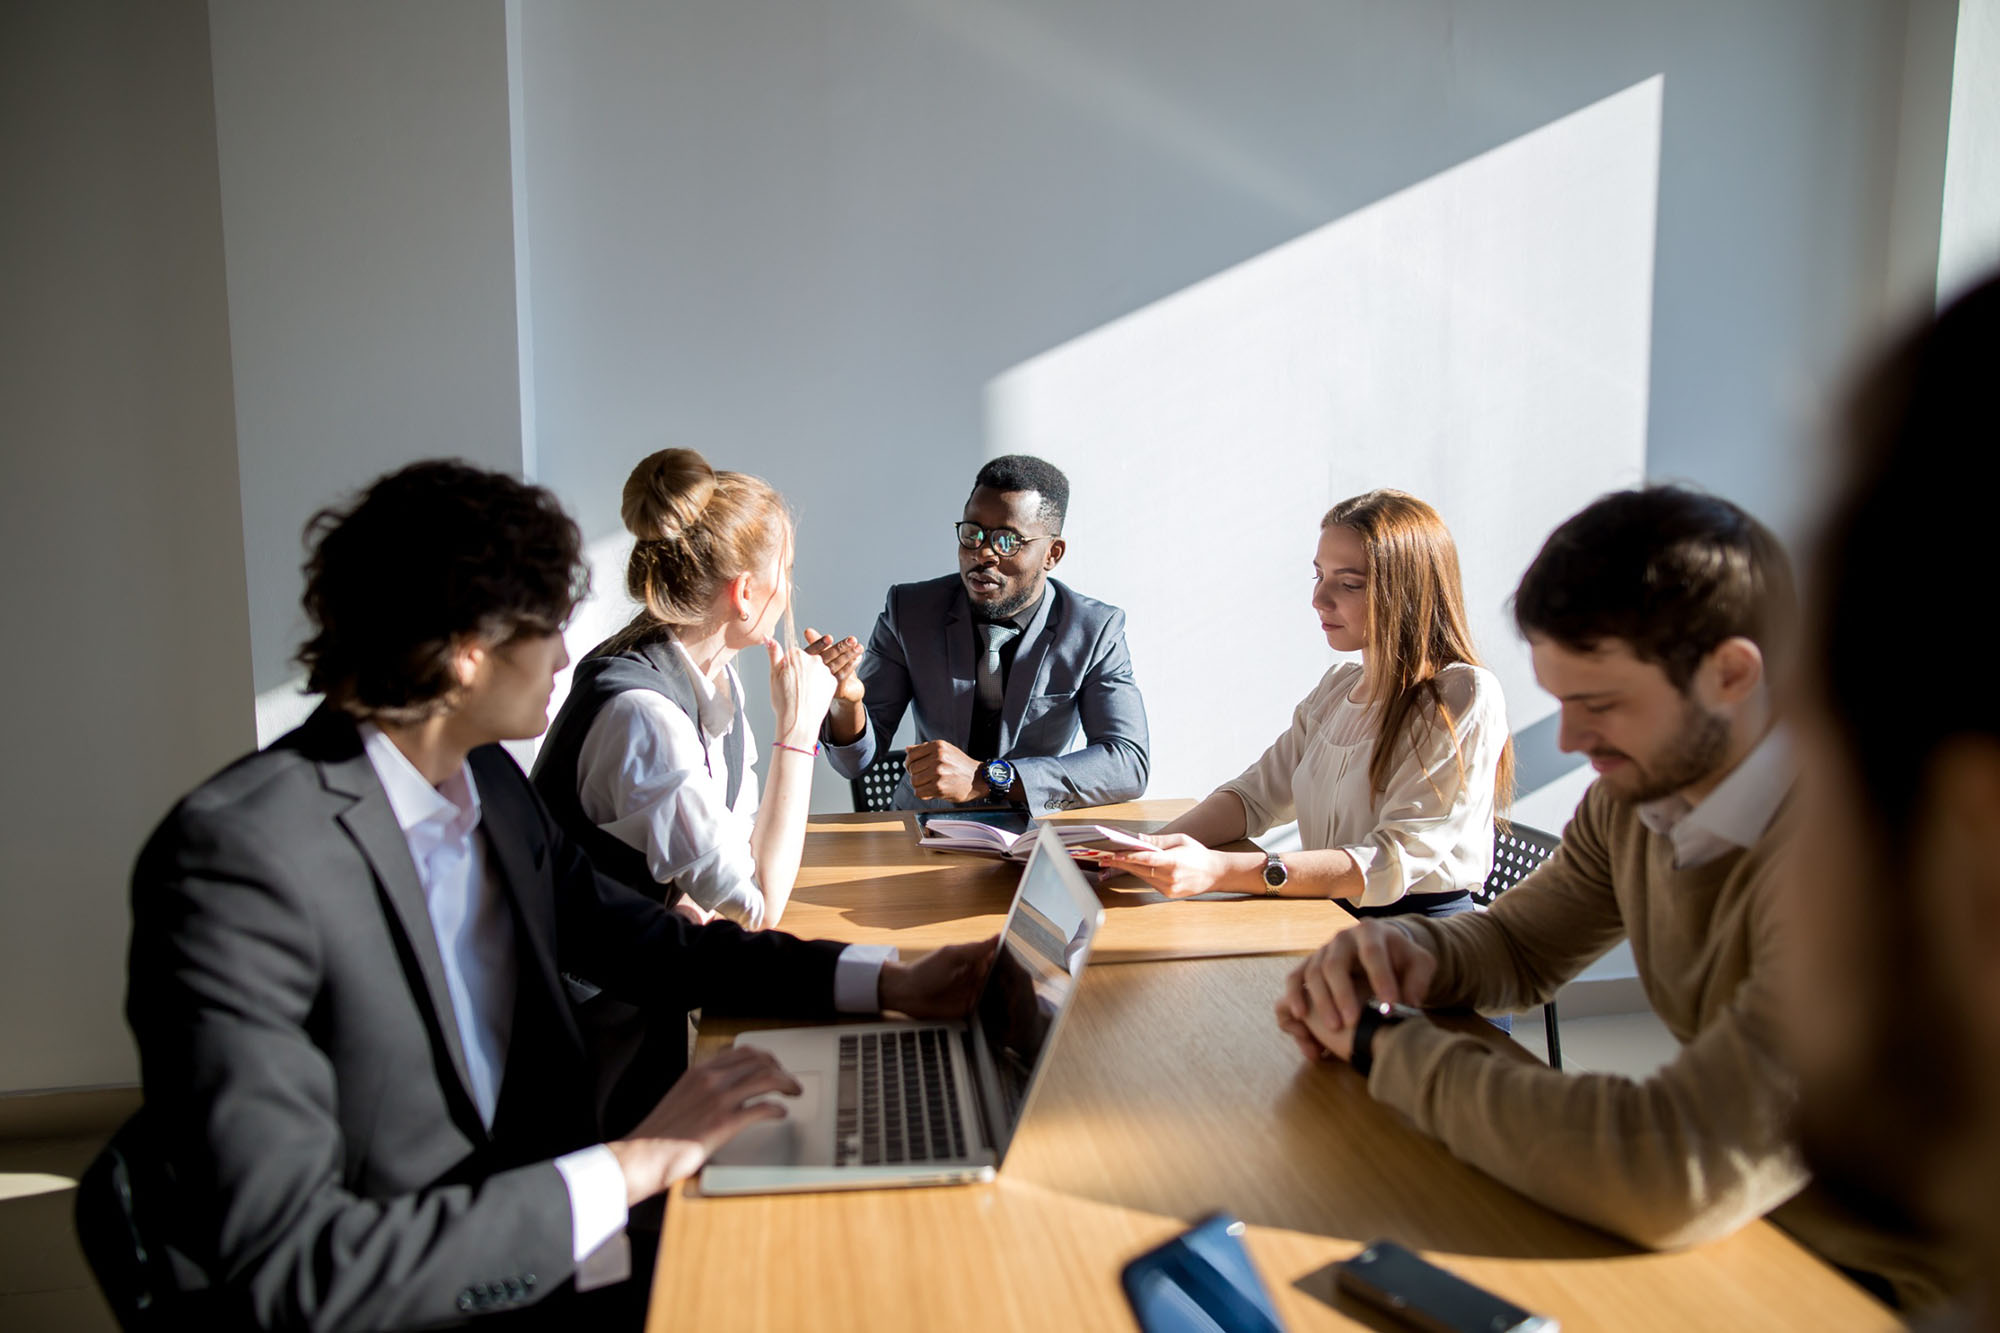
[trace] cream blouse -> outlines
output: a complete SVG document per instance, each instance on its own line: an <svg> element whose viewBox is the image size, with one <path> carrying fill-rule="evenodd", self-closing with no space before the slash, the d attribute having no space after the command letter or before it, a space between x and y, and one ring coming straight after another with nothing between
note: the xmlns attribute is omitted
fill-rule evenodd
<svg viewBox="0 0 2000 1333"><path fill-rule="evenodd" d="M1426 725L1416 745L1400 738L1386 790L1375 792L1368 777L1380 707L1350 699L1363 680L1359 662L1335 665L1295 710L1291 725L1246 772L1218 789L1234 792L1245 806L1249 837L1296 817L1305 850L1345 849L1355 858L1367 885L1356 906L1387 905L1411 893L1447 893L1481 886L1492 864L1496 770L1510 733L1498 680L1484 668L1457 663L1438 674L1438 686L1453 723L1464 772L1441 723Z"/></svg>

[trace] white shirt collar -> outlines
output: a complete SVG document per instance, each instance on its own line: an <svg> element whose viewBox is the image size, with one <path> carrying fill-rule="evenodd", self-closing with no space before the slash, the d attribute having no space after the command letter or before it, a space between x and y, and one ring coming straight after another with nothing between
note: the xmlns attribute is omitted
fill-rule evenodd
<svg viewBox="0 0 2000 1333"><path fill-rule="evenodd" d="M1791 786L1794 775L1790 740L1782 727L1776 727L1697 805L1677 794L1639 805L1639 819L1654 833L1668 838L1674 846L1676 868L1687 868L1703 864L1735 849L1747 849L1762 838Z"/></svg>
<svg viewBox="0 0 2000 1333"><path fill-rule="evenodd" d="M711 740L727 734L734 722L735 709L728 655L724 655L712 675L705 675L678 638L669 636L669 643L685 665L696 692L702 728Z"/></svg>
<svg viewBox="0 0 2000 1333"><path fill-rule="evenodd" d="M370 721L360 725L365 752L381 783L390 805L406 838L421 825L434 824L440 833L469 834L481 818L481 800L467 764L439 787L433 787L387 735Z"/></svg>

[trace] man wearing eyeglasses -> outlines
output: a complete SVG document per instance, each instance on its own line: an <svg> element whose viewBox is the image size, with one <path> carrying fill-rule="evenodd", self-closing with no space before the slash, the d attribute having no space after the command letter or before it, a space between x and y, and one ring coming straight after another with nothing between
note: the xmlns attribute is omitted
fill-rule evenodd
<svg viewBox="0 0 2000 1333"><path fill-rule="evenodd" d="M905 754L906 774L894 797L897 808L944 808L957 805L1015 805L1036 814L1132 799L1144 792L1149 765L1147 724L1124 636L1124 613L1048 577L1066 553L1062 534L1069 488L1063 472L1039 458L1009 454L983 466L956 528L958 574L892 588L864 654L852 640L819 639L808 650L823 656L839 678L838 694L822 731L833 768L852 779L888 749L907 709L914 705L917 741Z"/></svg>

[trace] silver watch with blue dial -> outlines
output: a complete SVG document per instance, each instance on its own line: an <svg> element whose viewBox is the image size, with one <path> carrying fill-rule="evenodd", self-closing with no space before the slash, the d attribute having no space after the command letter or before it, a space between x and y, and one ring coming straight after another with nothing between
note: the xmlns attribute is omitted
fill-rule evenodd
<svg viewBox="0 0 2000 1333"><path fill-rule="evenodd" d="M1016 777L1013 765L1005 760L996 758L985 763L983 770L985 779L990 789L995 793L1006 794L1010 793L1015 783Z"/></svg>

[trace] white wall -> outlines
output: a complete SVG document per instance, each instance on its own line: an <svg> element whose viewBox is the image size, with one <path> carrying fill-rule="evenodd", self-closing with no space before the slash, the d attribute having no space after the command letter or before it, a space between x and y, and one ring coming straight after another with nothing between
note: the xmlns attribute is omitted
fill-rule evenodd
<svg viewBox="0 0 2000 1333"><path fill-rule="evenodd" d="M1647 5L1555 0L1204 4L1133 0L700 0L671 7L606 3L525 7L522 31L539 470L583 519L587 535L615 546L617 490L633 461L669 442L770 478L804 511L799 568L803 624L865 635L888 584L952 569L945 528L992 443L983 415L986 385L1016 365L1658 75L1663 85L1645 428L1650 474L1706 483L1787 528L1804 512L1812 412L1880 311L1907 37L1905 6L1857 0ZM1072 546L1105 549L1118 496L1097 483L1076 498ZM844 805L845 791L822 779L820 806Z"/></svg>
<svg viewBox="0 0 2000 1333"><path fill-rule="evenodd" d="M1942 303L2000 266L2000 0L1959 0L1954 73L1952 77L1937 279L1938 298Z"/></svg>
<svg viewBox="0 0 2000 1333"><path fill-rule="evenodd" d="M0 783L0 1091L133 1082L137 1067L121 1014L129 868L142 840L180 793L251 743L251 682L206 16L201 3L47 0L0 8L0 167L9 201L0 218L0 480L6 520L0 526L1 699L8 701L7 756Z"/></svg>
<svg viewBox="0 0 2000 1333"><path fill-rule="evenodd" d="M312 513L395 466L423 457L452 456L519 474L523 457L505 5L499 0L357 0L345 3L269 5L257 0L212 0L214 103L219 152L255 680L259 692L280 692L296 671L289 661L305 629L299 606L302 526Z"/></svg>
<svg viewBox="0 0 2000 1333"><path fill-rule="evenodd" d="M987 452L1041 452L1062 462L1089 505L1082 515L1092 536L1065 565L1077 583L1124 607L1152 718L1155 787L1166 793L1202 793L1236 774L1289 724L1293 708L1332 663L1310 606L1310 563L1322 514L1336 501L1383 485L1406 489L1434 503L1461 544L1471 629L1506 692L1514 730L1550 714L1506 608L1516 579L1550 529L1594 497L1644 478L1653 241L1662 87L1656 76L1040 356L998 378L988 391Z"/></svg>
<svg viewBox="0 0 2000 1333"><path fill-rule="evenodd" d="M119 1080L132 1072L121 1022L124 876L138 841L175 795L250 741L248 698L281 695L296 637L300 524L311 511L397 463L443 452L540 474L574 506L615 584L615 494L633 460L670 441L771 477L802 509L802 622L865 634L887 584L952 568L944 527L988 451L987 387L1014 368L1660 76L1656 233L1644 413L1650 473L1701 480L1788 527L1803 511L1812 471L1808 426L1825 386L1889 301L1898 200L1925 197L1896 155L1931 138L1908 108L1950 47L1894 0L1587 4L1582 0L1250 0L746 0L257 4L17 3L6 10L5 396L6 623L23 644L2 669L18 742L0 803L0 1090ZM1077 571L1113 550L1104 483L1077 497ZM1967 107L1984 106L1995 81L1963 79ZM1099 565L1106 587L1135 567Z"/></svg>

